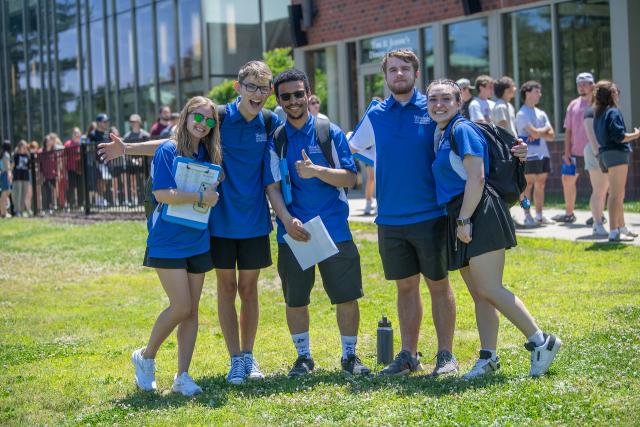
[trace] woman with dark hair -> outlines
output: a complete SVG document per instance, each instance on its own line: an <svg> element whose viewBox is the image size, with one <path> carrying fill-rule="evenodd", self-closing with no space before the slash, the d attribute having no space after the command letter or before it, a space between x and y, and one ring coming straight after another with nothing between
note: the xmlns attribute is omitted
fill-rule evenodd
<svg viewBox="0 0 640 427"><path fill-rule="evenodd" d="M476 319L481 345L479 358L473 367L463 378L470 379L493 373L501 366L496 353L499 322L498 311L513 323L528 340L524 347L531 352L530 376L539 376L546 373L561 345L561 341L554 336L543 333L521 300L502 285L506 249L516 246L515 228L507 207L500 197L485 179L489 169L488 145L483 133L475 124L460 115L461 99L460 89L452 80L436 80L430 84L427 90L428 113L437 123L441 135L434 145L436 157L432 165L438 204L447 206L448 218L447 258L449 271L459 270L475 303Z"/></svg>
<svg viewBox="0 0 640 427"><path fill-rule="evenodd" d="M152 391L156 389L155 374L155 356L160 346L177 326L178 354L178 367L171 390L187 396L202 393L201 389L188 374L198 332L198 311L205 273L213 269L213 262L210 253L210 234L208 228L201 230L165 221L160 214L160 204L197 204L212 207L219 201L215 186L195 193L177 189L173 168L175 157L183 156L194 160L221 164L222 154L216 105L207 98L197 96L188 100L180 115L175 134L161 145L156 152L152 163L153 195L159 204L149 217L147 225L149 233L143 265L154 268L169 299L169 305L157 318L146 346L136 350L132 354L136 383L141 390ZM112 134L111 138L121 141L117 135Z"/></svg>
<svg viewBox="0 0 640 427"><path fill-rule="evenodd" d="M623 204L631 149L629 142L640 137L640 129L635 128L633 133L627 133L625 124L621 112L618 108L619 90L615 84L609 81L601 80L596 85L594 93L595 101L595 117L593 123L594 132L599 146L599 160L602 171L609 174L609 191L608 208L610 229L609 236L609 241L633 241L635 233L630 232L625 225Z"/></svg>
<svg viewBox="0 0 640 427"><path fill-rule="evenodd" d="M10 194L12 177L11 166L11 143L8 141L3 141L0 152L0 218L8 217L12 216L7 212L7 206Z"/></svg>

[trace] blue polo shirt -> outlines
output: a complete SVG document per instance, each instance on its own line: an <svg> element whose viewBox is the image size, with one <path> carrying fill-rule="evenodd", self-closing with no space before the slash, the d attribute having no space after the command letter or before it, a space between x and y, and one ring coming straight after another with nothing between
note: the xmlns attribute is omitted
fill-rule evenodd
<svg viewBox="0 0 640 427"><path fill-rule="evenodd" d="M595 135L601 151L607 151L612 150L630 152L631 150L630 144L622 142L624 140L626 129L622 114L618 108L613 107L608 109L598 116L595 117L593 125Z"/></svg>
<svg viewBox="0 0 640 427"><path fill-rule="evenodd" d="M456 115L447 126L439 139L436 157L432 165L432 169L436 184L437 200L440 205L444 205L458 195L464 193L467 177L463 164L464 155L469 155L483 158L485 177L489 171L488 147L486 140L479 129L470 121L460 115ZM454 121L458 118L462 118L453 129L453 133L459 155L452 150L450 143L451 128Z"/></svg>
<svg viewBox="0 0 640 427"><path fill-rule="evenodd" d="M149 256L155 258L184 258L208 252L210 247L210 239L209 230L200 230L164 221L159 213L160 209L156 209L147 221L148 233L147 245L149 252ZM176 144L171 141L165 141L156 151L153 159L152 168L153 183L152 191L177 188L173 173L173 166L174 160L178 155ZM198 152L194 154L193 159L199 161L207 161L205 146L199 143Z"/></svg>
<svg viewBox="0 0 640 427"><path fill-rule="evenodd" d="M297 173L295 163L303 160L301 152L303 148L312 162L317 165L329 168L331 167L322 152L315 135L315 118L311 114L302 128L298 129L287 122L284 129L287 135L288 144L286 158L290 176L292 191L292 202L288 207L289 213L294 217L299 219L304 223L319 215L323 222L329 234L335 243L352 240L352 236L348 225L349 207L344 189L335 187L317 178L302 179ZM337 168L344 169L356 173L355 163L348 146L345 135L339 127L332 123L330 128L333 150L333 160ZM278 164L279 157L271 143L272 173L276 181L281 180ZM283 236L287 231L278 217L277 239L279 243L285 243Z"/></svg>
<svg viewBox="0 0 640 427"><path fill-rule="evenodd" d="M352 147L359 151L375 146L376 157L374 161L378 209L377 224L390 225L401 225L412 224L436 218L445 215L444 209L437 205L435 183L431 167L435 157L432 138L437 125L428 115L426 97L415 89L412 98L404 106L391 96L381 103L371 106L361 121L356 127L349 141Z"/></svg>
<svg viewBox="0 0 640 427"><path fill-rule="evenodd" d="M210 217L209 228L211 236L238 239L257 237L269 234L272 228L265 192L265 187L275 181L269 168L270 160L264 119L261 112L252 120L247 122L238 109L239 98L234 102L226 105L226 117L221 127L222 165L225 176L218 188L220 198ZM273 113L271 131L275 130L283 122Z"/></svg>

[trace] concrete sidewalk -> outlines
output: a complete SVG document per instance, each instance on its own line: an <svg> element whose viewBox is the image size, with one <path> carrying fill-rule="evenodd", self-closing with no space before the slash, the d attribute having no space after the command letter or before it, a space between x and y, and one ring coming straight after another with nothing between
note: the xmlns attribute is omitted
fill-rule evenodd
<svg viewBox="0 0 640 427"><path fill-rule="evenodd" d="M533 228L521 229L517 229L517 234L521 236L553 238L585 242L609 242L607 237L597 237L592 236L592 228L584 223L592 214L588 211L575 211L577 222L570 224L563 224L557 223ZM356 193L354 194L350 193L349 198L350 214L349 221L374 223L375 215L365 216L363 212L366 204L364 197L360 194ZM640 232L640 214L632 213L626 213L625 216L627 227L636 232ZM522 223L524 219L523 210L517 206L511 209L512 216L519 222ZM564 213L564 210L554 209L544 209L544 215L549 219L557 214ZM640 237L638 237L632 242L624 242L636 246L640 246ZM608 224L605 225L608 231Z"/></svg>

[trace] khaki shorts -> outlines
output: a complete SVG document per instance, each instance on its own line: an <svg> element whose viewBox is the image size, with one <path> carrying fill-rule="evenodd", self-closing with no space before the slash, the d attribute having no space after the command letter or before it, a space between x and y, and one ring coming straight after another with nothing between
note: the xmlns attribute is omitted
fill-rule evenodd
<svg viewBox="0 0 640 427"><path fill-rule="evenodd" d="M588 171L597 170L601 170L599 165L598 160L593 151L591 144L590 143L585 146L584 151L584 155L585 169Z"/></svg>

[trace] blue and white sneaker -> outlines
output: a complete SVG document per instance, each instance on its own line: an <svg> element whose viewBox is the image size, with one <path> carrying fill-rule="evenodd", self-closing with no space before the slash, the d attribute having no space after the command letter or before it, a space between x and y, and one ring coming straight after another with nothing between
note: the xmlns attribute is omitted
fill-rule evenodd
<svg viewBox="0 0 640 427"><path fill-rule="evenodd" d="M531 352L531 363L529 375L533 377L541 376L547 372L562 344L561 340L555 336L550 334L549 335L545 333L544 336L545 341L542 345L537 346L532 342L525 343L525 348Z"/></svg>
<svg viewBox="0 0 640 427"><path fill-rule="evenodd" d="M258 364L256 360L253 356L252 352L243 352L244 363L245 371L245 375L247 379L252 380L261 380L265 378L265 375L261 372Z"/></svg>
<svg viewBox="0 0 640 427"><path fill-rule="evenodd" d="M231 361L231 365L230 370L227 376L227 380L230 384L239 385L244 383L246 376L244 356L240 355L238 356L232 356Z"/></svg>

